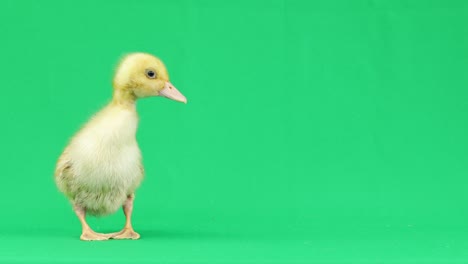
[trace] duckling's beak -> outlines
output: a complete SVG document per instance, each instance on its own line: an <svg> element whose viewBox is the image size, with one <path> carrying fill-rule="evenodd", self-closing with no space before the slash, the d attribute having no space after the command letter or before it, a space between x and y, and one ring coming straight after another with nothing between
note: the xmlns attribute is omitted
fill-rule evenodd
<svg viewBox="0 0 468 264"><path fill-rule="evenodd" d="M186 97L179 92L170 82L166 82L164 88L159 93L159 95L177 101L185 103L187 103L187 101Z"/></svg>

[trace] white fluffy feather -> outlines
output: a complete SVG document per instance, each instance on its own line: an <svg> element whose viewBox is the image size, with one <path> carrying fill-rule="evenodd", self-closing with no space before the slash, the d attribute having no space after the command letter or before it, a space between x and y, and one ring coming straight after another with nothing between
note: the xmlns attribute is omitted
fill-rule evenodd
<svg viewBox="0 0 468 264"><path fill-rule="evenodd" d="M124 202L128 195L132 194L141 181L143 175L142 170L140 151L135 137L138 121L138 117L134 108L130 109L111 104L105 108L90 120L72 140L61 158L71 166L70 171L64 171L65 175L55 178L59 181L65 180L66 184L58 184L60 189L65 193L77 204L84 207L92 214L103 215L115 212Z"/></svg>

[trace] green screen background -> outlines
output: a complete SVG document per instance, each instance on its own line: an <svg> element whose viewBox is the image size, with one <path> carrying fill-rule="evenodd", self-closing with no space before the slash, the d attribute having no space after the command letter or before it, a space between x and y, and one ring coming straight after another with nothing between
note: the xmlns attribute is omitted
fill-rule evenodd
<svg viewBox="0 0 468 264"><path fill-rule="evenodd" d="M213 1L136 1L2 1L0 5L0 113L1 123L0 262L34 263L127 263L131 261L165 263L466 263L468 259L468 73L468 1L392 1L388 0L330 1L265 0ZM142 237L140 241L112 241L87 243L79 241L80 226L67 200L56 189L53 180L55 162L68 140L83 123L110 100L113 70L119 58L132 51L143 51L158 55L166 63L173 83L188 99L187 105L160 98L143 99L137 104L141 119L138 135L144 158L146 178L136 197L134 225ZM101 232L118 231L124 224L123 214L119 212L109 217L90 220L91 227Z"/></svg>

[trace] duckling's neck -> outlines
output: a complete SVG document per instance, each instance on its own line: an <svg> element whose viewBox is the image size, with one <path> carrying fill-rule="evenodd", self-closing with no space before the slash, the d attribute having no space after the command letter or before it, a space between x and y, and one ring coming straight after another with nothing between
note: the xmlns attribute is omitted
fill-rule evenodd
<svg viewBox="0 0 468 264"><path fill-rule="evenodd" d="M135 110L136 108L135 103L136 105L136 97L132 92L127 90L115 89L113 95L112 101L111 104L121 106L119 107L127 108L131 110Z"/></svg>

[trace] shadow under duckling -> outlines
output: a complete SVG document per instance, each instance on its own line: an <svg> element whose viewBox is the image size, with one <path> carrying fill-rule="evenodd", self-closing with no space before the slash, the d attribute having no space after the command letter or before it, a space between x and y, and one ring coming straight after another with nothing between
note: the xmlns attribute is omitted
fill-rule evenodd
<svg viewBox="0 0 468 264"><path fill-rule="evenodd" d="M136 140L136 134L138 123L138 117L135 104L137 99L154 96L161 96L181 102L186 103L186 99L169 81L169 77L165 65L157 58L147 53L133 53L123 58L118 67L113 82L114 91L112 101L92 118L71 140L58 160L55 172L55 181L59 190L65 194L72 203L74 210L82 225L81 240L133 239L137 239L141 236L133 230L131 219L135 190L139 187L144 175L140 149ZM104 216L115 212L122 206L127 221L122 231L110 234L103 234L94 232L85 220L86 214L97 216Z"/></svg>

